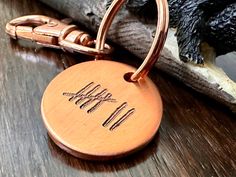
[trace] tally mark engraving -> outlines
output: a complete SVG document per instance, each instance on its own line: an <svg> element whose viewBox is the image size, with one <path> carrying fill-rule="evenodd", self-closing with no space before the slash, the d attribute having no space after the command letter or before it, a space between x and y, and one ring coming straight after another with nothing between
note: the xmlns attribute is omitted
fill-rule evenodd
<svg viewBox="0 0 236 177"><path fill-rule="evenodd" d="M107 92L109 91L106 89L104 89L99 92L95 94L101 87L101 85L95 85L94 87L94 82L92 82L90 83L77 92L75 93L64 92L63 95L66 96L70 97L69 100L69 101L73 102L74 100L75 105L79 105L81 110L89 106L89 105L93 105L87 111L87 113L91 113L98 109L100 106L106 102L116 102L116 100L112 98L112 94Z"/></svg>
<svg viewBox="0 0 236 177"><path fill-rule="evenodd" d="M107 127L120 113L121 115L121 112L129 105L127 104L129 103L125 102L119 106L109 117L102 125L105 127ZM110 127L109 130L112 131L117 128L135 112L135 108L133 108L129 110Z"/></svg>
<svg viewBox="0 0 236 177"><path fill-rule="evenodd" d="M80 109L84 109L90 106L87 111L87 113L91 113L95 111L103 104L107 102L117 102L116 99L112 98L112 94L108 92L108 89L101 89L101 85L95 85L93 81L77 92L75 93L64 92L63 95L69 97L68 101L72 102L76 105L78 105ZM104 127L108 127L113 121L114 123L110 126L109 130L112 131L119 127L122 124L130 117L134 114L136 108L132 108L118 118L119 115L127 108L128 104L129 103L125 102L115 109L113 113L106 119L102 125ZM119 120L114 120L117 118Z"/></svg>

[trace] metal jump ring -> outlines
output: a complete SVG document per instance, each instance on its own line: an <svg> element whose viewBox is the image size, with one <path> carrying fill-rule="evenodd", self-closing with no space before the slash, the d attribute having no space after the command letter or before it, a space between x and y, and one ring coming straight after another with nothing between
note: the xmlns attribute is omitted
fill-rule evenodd
<svg viewBox="0 0 236 177"><path fill-rule="evenodd" d="M168 29L169 17L168 4L166 0L156 0L158 15L157 20L158 18L156 34L151 47L151 48L142 64L132 75L130 79L133 81L136 81L146 76L159 57L162 49L164 45L166 38ZM104 50L105 40L108 30L115 16L121 7L126 1L127 0L113 0L113 1L103 18L100 26L98 32L96 41L97 41L96 45L96 49L99 50Z"/></svg>
<svg viewBox="0 0 236 177"><path fill-rule="evenodd" d="M110 55L113 50L113 49L110 45L106 44L105 45L103 50L97 50L96 48L90 47L92 45L96 45L96 40L93 40L89 41L89 46L80 45L78 44L65 39L68 34L74 30L75 30L78 28L74 25L69 25L69 26L64 28L61 32L58 40L59 44L64 50L66 49L73 52L73 51L87 55L93 56Z"/></svg>

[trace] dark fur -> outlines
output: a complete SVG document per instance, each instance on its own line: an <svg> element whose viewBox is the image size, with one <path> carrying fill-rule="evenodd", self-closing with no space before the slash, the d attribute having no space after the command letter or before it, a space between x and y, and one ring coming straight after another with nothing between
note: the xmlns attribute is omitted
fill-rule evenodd
<svg viewBox="0 0 236 177"><path fill-rule="evenodd" d="M192 61L199 64L204 62L204 58L202 56L200 52L200 42L205 41L215 47L218 55L228 52L236 50L236 0L169 0L170 22L170 27L177 27L177 39L179 47L181 60L186 61ZM135 14L149 18L155 18L156 14L156 9L155 0L129 0L127 4L128 9Z"/></svg>

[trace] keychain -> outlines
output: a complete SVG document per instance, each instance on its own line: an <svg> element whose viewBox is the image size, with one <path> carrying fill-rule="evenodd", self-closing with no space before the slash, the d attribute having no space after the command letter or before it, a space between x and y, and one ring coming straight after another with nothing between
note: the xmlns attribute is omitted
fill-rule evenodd
<svg viewBox="0 0 236 177"><path fill-rule="evenodd" d="M149 143L156 133L159 127L163 111L161 98L158 90L155 85L147 76L151 68L159 57L165 41L167 33L169 16L168 11L168 5L166 0L156 0L158 12L158 18L156 34L150 50L142 65L137 69L125 64L113 61L103 60L104 55L110 54L111 48L105 42L107 32L114 18L118 11L125 2L125 0L114 0L107 11L98 30L97 39L92 43L97 45L95 49L90 47L91 45L85 46L81 45L77 51L73 45L68 48L68 39L70 44L77 40L73 36L65 38L75 28L67 27L72 30L62 30L58 41L62 48L71 51L76 51L91 55L96 55L95 60L81 63L68 68L53 79L45 90L42 100L41 109L44 123L52 140L61 148L73 155L84 159L95 160L107 160L125 156L140 149ZM92 40L87 37L87 43ZM67 40L67 44L63 43Z"/></svg>

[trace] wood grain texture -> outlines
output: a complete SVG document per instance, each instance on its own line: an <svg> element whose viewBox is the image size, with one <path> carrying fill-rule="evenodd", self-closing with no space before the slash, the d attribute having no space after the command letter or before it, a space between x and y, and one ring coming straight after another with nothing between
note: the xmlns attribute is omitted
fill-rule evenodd
<svg viewBox="0 0 236 177"><path fill-rule="evenodd" d="M89 177L96 176L101 177L106 176L113 177L149 176L188 177L207 177L211 176L218 177L231 177L236 176L236 128L235 115L231 113L226 108L186 87L177 81L157 70L153 69L150 75L154 82L158 87L161 93L164 104L164 116L158 134L151 143L141 151L127 158L116 161L104 163L100 162L94 163L81 160L73 157L58 148L49 138L44 127L40 111L40 104L43 92L47 85L54 76L65 68L79 62L87 60L84 56L78 55L74 56L55 50L33 47L31 43L27 44L9 40L9 37L4 33L5 24L11 19L22 15L31 14L43 14L55 17L61 17L56 12L37 2L28 0L16 1L18 0L1 0L0 5L1 10L0 31L1 36L0 45L0 146L0 176L4 177L13 176L30 177L34 176L41 177L62 176L73 177L82 176ZM133 56L120 49L114 53L116 60L138 67L141 62Z"/></svg>

